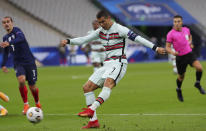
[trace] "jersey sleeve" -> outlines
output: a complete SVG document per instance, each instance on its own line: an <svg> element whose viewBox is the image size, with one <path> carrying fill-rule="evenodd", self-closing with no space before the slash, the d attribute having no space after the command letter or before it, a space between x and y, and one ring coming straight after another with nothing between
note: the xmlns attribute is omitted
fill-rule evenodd
<svg viewBox="0 0 206 131"><path fill-rule="evenodd" d="M15 39L11 40L9 43L11 44L15 44L23 42L25 39L25 37L23 33L20 29L16 29L15 34Z"/></svg>
<svg viewBox="0 0 206 131"><path fill-rule="evenodd" d="M141 44L150 48L153 48L154 46L154 44L146 39L135 33L131 30L126 27L120 25L120 34L122 37L127 38L131 40Z"/></svg>
<svg viewBox="0 0 206 131"><path fill-rule="evenodd" d="M167 35L166 40L166 42L171 43L173 42L172 35L172 33L170 31Z"/></svg>
<svg viewBox="0 0 206 131"><path fill-rule="evenodd" d="M90 41L98 39L98 37L100 29L97 29L97 30L87 35L88 36L81 37L70 39L70 44L73 45L80 45L90 42Z"/></svg>

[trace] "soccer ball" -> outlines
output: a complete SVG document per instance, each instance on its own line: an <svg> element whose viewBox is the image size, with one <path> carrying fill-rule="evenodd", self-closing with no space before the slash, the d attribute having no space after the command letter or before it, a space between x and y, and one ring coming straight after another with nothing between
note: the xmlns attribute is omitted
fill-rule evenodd
<svg viewBox="0 0 206 131"><path fill-rule="evenodd" d="M43 118L43 112L40 108L36 107L33 107L29 108L26 114L28 120L32 123L39 123Z"/></svg>

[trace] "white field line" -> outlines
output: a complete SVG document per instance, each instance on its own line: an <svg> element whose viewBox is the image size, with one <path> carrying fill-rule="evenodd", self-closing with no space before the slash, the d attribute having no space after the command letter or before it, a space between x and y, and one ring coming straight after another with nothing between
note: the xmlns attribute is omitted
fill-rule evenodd
<svg viewBox="0 0 206 131"><path fill-rule="evenodd" d="M96 115L105 116L206 116L206 114L185 114L187 113L183 114L160 114L150 113L152 114L148 113L142 113L144 114L140 113L136 113L138 114L98 114ZM44 115L49 116L73 116L78 114L48 114L50 113Z"/></svg>

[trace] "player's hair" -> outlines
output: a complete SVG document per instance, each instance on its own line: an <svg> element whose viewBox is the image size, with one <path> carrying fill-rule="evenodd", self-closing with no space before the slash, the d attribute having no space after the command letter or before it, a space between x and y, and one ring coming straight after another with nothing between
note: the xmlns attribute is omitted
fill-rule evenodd
<svg viewBox="0 0 206 131"><path fill-rule="evenodd" d="M102 10L98 12L96 16L97 20L98 19L102 17L108 18L110 16L109 13L104 10Z"/></svg>
<svg viewBox="0 0 206 131"><path fill-rule="evenodd" d="M10 22L13 22L13 20L11 16L6 16L3 18L8 18L12 21Z"/></svg>
<svg viewBox="0 0 206 131"><path fill-rule="evenodd" d="M176 15L172 18L179 18L183 19L183 17L179 15Z"/></svg>

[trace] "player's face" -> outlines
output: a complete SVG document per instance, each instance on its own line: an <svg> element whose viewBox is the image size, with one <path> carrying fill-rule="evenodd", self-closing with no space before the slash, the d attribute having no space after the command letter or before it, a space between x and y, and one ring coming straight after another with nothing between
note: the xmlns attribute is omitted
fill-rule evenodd
<svg viewBox="0 0 206 131"><path fill-rule="evenodd" d="M176 30L180 30L182 26L183 23L181 18L174 18L173 21L173 25Z"/></svg>
<svg viewBox="0 0 206 131"><path fill-rule="evenodd" d="M110 27L111 20L110 17L106 18L104 17L100 17L102 18L97 19L99 23L99 24L103 29L108 30Z"/></svg>
<svg viewBox="0 0 206 131"><path fill-rule="evenodd" d="M95 30L99 28L99 26L100 26L98 22L95 22L91 25L93 25L93 29Z"/></svg>
<svg viewBox="0 0 206 131"><path fill-rule="evenodd" d="M3 28L8 32L12 30L13 28L13 23L10 18L3 18L2 23Z"/></svg>

